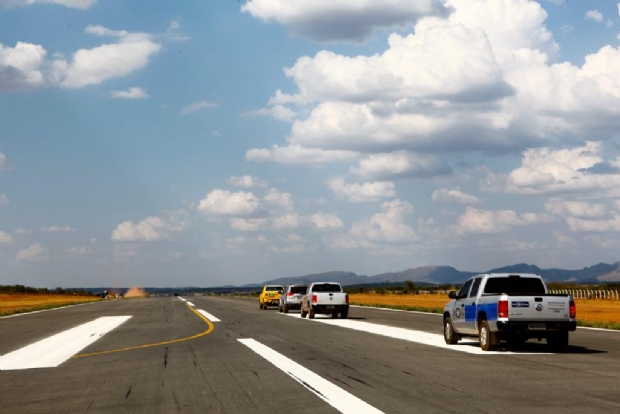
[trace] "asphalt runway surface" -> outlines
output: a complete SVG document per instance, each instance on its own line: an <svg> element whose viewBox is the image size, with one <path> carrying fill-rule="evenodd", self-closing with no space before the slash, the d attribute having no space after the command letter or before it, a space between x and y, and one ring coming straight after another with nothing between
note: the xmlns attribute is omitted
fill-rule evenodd
<svg viewBox="0 0 620 414"><path fill-rule="evenodd" d="M472 340L453 346L443 345L441 316L352 307L346 320L318 316L315 320L302 319L297 311L284 316L275 309L260 310L257 299L225 297L170 297L110 301L0 319L0 414L38 413L352 413L620 413L620 332L579 329L571 334L569 351L561 354L548 353L544 342L530 341L521 348L483 354Z"/></svg>

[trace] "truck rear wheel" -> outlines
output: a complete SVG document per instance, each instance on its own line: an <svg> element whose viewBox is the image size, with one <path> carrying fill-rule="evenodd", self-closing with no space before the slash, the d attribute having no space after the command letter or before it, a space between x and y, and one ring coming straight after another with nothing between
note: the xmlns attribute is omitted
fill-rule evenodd
<svg viewBox="0 0 620 414"><path fill-rule="evenodd" d="M446 344L448 344L453 345L458 343L459 339L458 335L454 332L450 317L446 317L445 319L444 317L444 337Z"/></svg>
<svg viewBox="0 0 620 414"><path fill-rule="evenodd" d="M341 314L340 313L342 319L344 319L348 318L348 311L342 311Z"/></svg>
<svg viewBox="0 0 620 414"><path fill-rule="evenodd" d="M289 313L289 310L287 304L286 306L286 302L283 306L283 313Z"/></svg>
<svg viewBox="0 0 620 414"><path fill-rule="evenodd" d="M339 313L335 312L331 314L332 318L337 318L338 314Z"/></svg>
<svg viewBox="0 0 620 414"><path fill-rule="evenodd" d="M259 307L262 311L263 307L263 305L260 301L259 303Z"/></svg>
<svg viewBox="0 0 620 414"><path fill-rule="evenodd" d="M499 342L496 335L491 332L487 320L481 320L479 328L479 338L481 349L484 351L489 351L494 350L497 346Z"/></svg>
<svg viewBox="0 0 620 414"><path fill-rule="evenodd" d="M561 352L565 351L568 346L569 338L568 331L561 331L556 333L551 336L547 337L547 345L550 351L555 352Z"/></svg>

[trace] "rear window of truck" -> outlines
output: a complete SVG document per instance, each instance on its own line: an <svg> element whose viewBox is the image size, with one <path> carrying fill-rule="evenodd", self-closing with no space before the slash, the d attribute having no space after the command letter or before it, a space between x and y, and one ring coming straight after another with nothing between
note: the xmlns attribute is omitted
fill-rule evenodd
<svg viewBox="0 0 620 414"><path fill-rule="evenodd" d="M281 286L267 286L266 291L276 291L283 290L283 287Z"/></svg>
<svg viewBox="0 0 620 414"><path fill-rule="evenodd" d="M313 292L340 292L342 291L340 285L334 284L317 284L319 285L314 285L312 289Z"/></svg>
<svg viewBox="0 0 620 414"><path fill-rule="evenodd" d="M544 285L540 279L528 277L498 277L496 278L489 278L486 283L484 290L484 294L497 294L520 295L540 295L545 294L545 290Z"/></svg>

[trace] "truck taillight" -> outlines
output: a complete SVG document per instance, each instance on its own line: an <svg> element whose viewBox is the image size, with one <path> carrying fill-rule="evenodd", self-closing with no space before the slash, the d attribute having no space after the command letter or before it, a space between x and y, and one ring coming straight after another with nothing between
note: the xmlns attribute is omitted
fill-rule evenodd
<svg viewBox="0 0 620 414"><path fill-rule="evenodd" d="M349 304L349 295L347 294L345 294L345 300L346 304Z"/></svg>
<svg viewBox="0 0 620 414"><path fill-rule="evenodd" d="M570 317L571 319L575 319L576 317L576 305L574 301L572 299L570 302Z"/></svg>
<svg viewBox="0 0 620 414"><path fill-rule="evenodd" d="M317 296L318 295L314 294L312 296L312 303L317 303L318 299L317 301Z"/></svg>
<svg viewBox="0 0 620 414"><path fill-rule="evenodd" d="M509 313L508 310L508 301L502 300L501 299L498 303L498 317L501 318L508 318Z"/></svg>

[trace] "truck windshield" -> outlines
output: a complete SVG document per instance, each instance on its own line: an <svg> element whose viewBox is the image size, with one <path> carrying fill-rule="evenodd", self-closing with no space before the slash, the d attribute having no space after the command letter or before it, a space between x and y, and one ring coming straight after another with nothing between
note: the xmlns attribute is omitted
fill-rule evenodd
<svg viewBox="0 0 620 414"><path fill-rule="evenodd" d="M321 284L317 285L314 285L312 289L313 292L341 292L341 288L339 285L335 284Z"/></svg>
<svg viewBox="0 0 620 414"><path fill-rule="evenodd" d="M496 278L489 278L486 283L484 290L484 294L509 294L534 295L545 294L545 289L541 279L528 277L529 278L519 277L498 277Z"/></svg>

